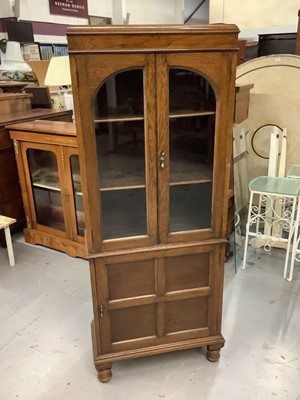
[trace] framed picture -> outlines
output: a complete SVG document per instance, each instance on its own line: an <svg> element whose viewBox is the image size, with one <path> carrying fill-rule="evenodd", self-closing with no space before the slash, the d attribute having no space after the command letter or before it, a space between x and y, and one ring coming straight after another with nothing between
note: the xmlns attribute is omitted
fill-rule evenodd
<svg viewBox="0 0 300 400"><path fill-rule="evenodd" d="M25 44L21 44L21 49L24 60L25 61L32 61L41 60L40 52L39 48L39 44L29 44L23 43Z"/></svg>
<svg viewBox="0 0 300 400"><path fill-rule="evenodd" d="M112 18L108 17L94 16L90 15L88 16L89 24L90 25L112 25Z"/></svg>

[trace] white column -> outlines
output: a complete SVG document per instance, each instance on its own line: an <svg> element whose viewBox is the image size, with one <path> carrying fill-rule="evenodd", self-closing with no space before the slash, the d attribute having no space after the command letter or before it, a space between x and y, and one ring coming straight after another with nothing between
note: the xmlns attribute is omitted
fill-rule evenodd
<svg viewBox="0 0 300 400"><path fill-rule="evenodd" d="M123 25L126 17L125 2L125 0L113 0L113 24L116 25L120 24Z"/></svg>
<svg viewBox="0 0 300 400"><path fill-rule="evenodd" d="M184 0L174 0L174 22L177 24L183 24L184 22Z"/></svg>

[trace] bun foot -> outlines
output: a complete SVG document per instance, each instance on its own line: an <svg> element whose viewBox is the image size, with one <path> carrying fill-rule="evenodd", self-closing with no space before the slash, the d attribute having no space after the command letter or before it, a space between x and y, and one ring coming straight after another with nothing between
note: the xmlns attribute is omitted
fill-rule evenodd
<svg viewBox="0 0 300 400"><path fill-rule="evenodd" d="M220 350L223 346L223 344L219 344L215 345L211 345L207 346L207 360L212 361L210 362L215 362L219 360L220 356Z"/></svg>
<svg viewBox="0 0 300 400"><path fill-rule="evenodd" d="M98 374L98 378L100 382L105 383L110 381L112 377L112 364L108 364L104 365L101 365L97 366Z"/></svg>

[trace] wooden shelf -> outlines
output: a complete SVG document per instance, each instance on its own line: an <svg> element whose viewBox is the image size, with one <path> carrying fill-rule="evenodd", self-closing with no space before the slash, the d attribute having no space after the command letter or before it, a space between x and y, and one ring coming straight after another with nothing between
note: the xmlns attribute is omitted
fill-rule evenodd
<svg viewBox="0 0 300 400"><path fill-rule="evenodd" d="M171 163L169 182L170 186L179 185L201 183L211 182L213 173L211 165L204 163L194 162L190 160L176 160ZM103 178L100 177L100 190L103 191L135 189L145 188L145 172L136 170L134 168L130 169L130 173L120 173L122 164L120 164L116 170L110 169L109 173ZM121 170L125 172L125 167Z"/></svg>
<svg viewBox="0 0 300 400"><path fill-rule="evenodd" d="M36 188L41 189L54 191L59 192L61 192L61 188L59 187L52 186L39 183L34 183L33 186L33 188Z"/></svg>
<svg viewBox="0 0 300 400"><path fill-rule="evenodd" d="M119 115L114 116L111 116L95 118L94 121L94 123L98 123L117 122L122 122L137 121L141 121L145 118L144 117L143 115L135 115L137 116L129 115Z"/></svg>
<svg viewBox="0 0 300 400"><path fill-rule="evenodd" d="M178 111L171 111L169 117L170 119L177 118L195 117L200 116L215 115L215 112L206 110L208 111L185 110L182 110Z"/></svg>
<svg viewBox="0 0 300 400"><path fill-rule="evenodd" d="M113 116L101 117L95 118L94 121L96 123L119 122L142 121L145 117L143 115L111 115ZM210 110L180 110L176 111L171 111L169 115L169 118L182 118L193 117L202 116L215 115L215 112Z"/></svg>

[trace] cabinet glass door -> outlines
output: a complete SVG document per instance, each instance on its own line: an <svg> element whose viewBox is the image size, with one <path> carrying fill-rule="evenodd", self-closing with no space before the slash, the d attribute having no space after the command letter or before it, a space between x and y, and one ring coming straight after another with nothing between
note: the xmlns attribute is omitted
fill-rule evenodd
<svg viewBox="0 0 300 400"><path fill-rule="evenodd" d="M187 57L183 54L177 54L157 55L157 116L158 144L157 148L158 180L158 199L159 243L173 243L195 241L220 237L222 232L227 195L224 176L227 172L228 160L227 152L229 148L228 137L228 125L221 126L222 117L226 121L226 113L230 112L226 103L228 96L228 86L226 82L226 69L218 68L222 64L223 54L200 54L195 52Z"/></svg>
<svg viewBox="0 0 300 400"><path fill-rule="evenodd" d="M169 191L169 233L176 232L211 228L212 208L212 187L214 143L215 109L215 95L208 81L198 73L188 69L170 68L169 73Z"/></svg>
<svg viewBox="0 0 300 400"><path fill-rule="evenodd" d="M95 99L94 112L94 117L99 176L101 212L102 222L102 236L103 240L147 235L147 217L146 184L144 110L144 70L140 68L117 73L108 78L100 88Z"/></svg>
<svg viewBox="0 0 300 400"><path fill-rule="evenodd" d="M72 178L72 186L74 199L76 220L76 232L78 236L84 236L85 224L85 220L83 206L83 197L81 181L79 162L79 156L76 154L72 154L69 159L70 165L70 170Z"/></svg>
<svg viewBox="0 0 300 400"><path fill-rule="evenodd" d="M59 179L58 167L56 154L51 151L32 148L27 148L27 157L33 195L34 207L37 223L61 231L65 231L65 226L61 192L61 185Z"/></svg>

